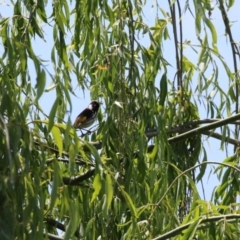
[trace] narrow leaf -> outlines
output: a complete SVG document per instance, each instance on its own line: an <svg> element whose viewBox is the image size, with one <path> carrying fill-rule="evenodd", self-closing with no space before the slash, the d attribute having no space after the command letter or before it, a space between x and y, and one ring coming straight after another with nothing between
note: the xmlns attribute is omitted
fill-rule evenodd
<svg viewBox="0 0 240 240"><path fill-rule="evenodd" d="M160 105L163 106L167 95L167 78L166 73L164 73L161 79L160 84Z"/></svg>
<svg viewBox="0 0 240 240"><path fill-rule="evenodd" d="M61 133L58 127L54 126L53 127L51 131L52 132L55 143L57 145L59 152L60 157L62 155L63 147L63 140L61 134Z"/></svg>
<svg viewBox="0 0 240 240"><path fill-rule="evenodd" d="M92 195L92 198L90 203L91 203L95 200L99 193L102 187L101 178L99 173L97 173L94 178L93 185L94 191Z"/></svg>
<svg viewBox="0 0 240 240"><path fill-rule="evenodd" d="M46 82L46 78L45 71L41 69L38 73L37 76L37 85L36 83L37 93L36 100L34 101L37 101L41 96L43 94Z"/></svg>
<svg viewBox="0 0 240 240"><path fill-rule="evenodd" d="M55 161L54 160L54 165L53 178L53 182L51 194L51 199L50 210L52 210L54 206L58 195L57 192L58 188L60 184L60 180L58 175L59 173L59 167L57 162Z"/></svg>
<svg viewBox="0 0 240 240"><path fill-rule="evenodd" d="M113 196L113 189L111 177L108 173L106 176L105 183L105 184L107 199L107 206L106 204L107 209L105 210L108 210L111 204Z"/></svg>
<svg viewBox="0 0 240 240"><path fill-rule="evenodd" d="M198 219L200 220L196 221L189 226L189 228L184 231L183 230L184 234L183 237L180 239L185 240L193 239L194 236L198 227L201 222L202 219Z"/></svg>
<svg viewBox="0 0 240 240"><path fill-rule="evenodd" d="M212 45L214 46L217 42L217 34L214 26L210 20L206 18L205 21L207 25L211 32L212 36Z"/></svg>
<svg viewBox="0 0 240 240"><path fill-rule="evenodd" d="M121 108L123 108L122 104L120 102L116 101L114 101L114 104Z"/></svg>
<svg viewBox="0 0 240 240"><path fill-rule="evenodd" d="M53 126L55 117L56 114L59 101L58 98L57 98L54 103L52 108L50 112L49 119L48 132L50 132Z"/></svg>
<svg viewBox="0 0 240 240"><path fill-rule="evenodd" d="M129 207L132 214L132 217L136 218L137 216L137 211L133 203L131 198L130 197L127 193L128 192L125 192L121 187L121 191L125 199L128 204Z"/></svg>

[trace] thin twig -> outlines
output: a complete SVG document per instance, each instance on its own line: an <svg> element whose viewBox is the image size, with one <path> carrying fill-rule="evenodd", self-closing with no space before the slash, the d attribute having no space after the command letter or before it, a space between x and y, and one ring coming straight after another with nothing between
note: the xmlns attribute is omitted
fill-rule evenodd
<svg viewBox="0 0 240 240"><path fill-rule="evenodd" d="M183 90L182 76L183 72L182 74L183 64L183 38L182 23L182 19L183 21L182 17L181 4L180 6L179 0L177 0L178 11L179 17L179 28L180 34L179 32L180 38L180 44L179 42L180 50L180 60L178 76L179 76L179 85L181 86L181 90Z"/></svg>
<svg viewBox="0 0 240 240"><path fill-rule="evenodd" d="M62 240L65 239L61 237L53 234L48 233L47 235L49 240Z"/></svg>
<svg viewBox="0 0 240 240"><path fill-rule="evenodd" d="M233 38L227 13L226 12L224 5L223 0L219 0L219 8L221 12L223 21L226 29L226 33L228 34L231 46L233 61L234 65L235 79L235 95L236 93L235 102L236 100L235 109L235 110L236 115L239 111L239 86L238 81L239 77L237 63L236 55L238 55L240 58L240 53L238 48ZM236 126L235 129L235 136L238 137L239 135L239 126ZM237 146L236 145L234 151L236 151Z"/></svg>
<svg viewBox="0 0 240 240"><path fill-rule="evenodd" d="M155 210L160 204L166 196L167 194L175 183L179 179L188 172L189 172L203 165L208 164L215 164L231 168L239 173L240 173L240 169L238 169L238 168L226 163L214 162L206 161L208 162L203 162L187 169L179 174L172 182L164 193L160 200L155 204L154 205L154 210L153 208L152 213L149 217L150 220L155 212Z"/></svg>
<svg viewBox="0 0 240 240"><path fill-rule="evenodd" d="M128 13L129 19L128 24L129 22L129 33L130 47L131 57L129 73L129 80L135 84L136 84L136 81L132 79L134 78L131 76L133 76L134 60L134 38L135 40L134 31L134 22L133 17L132 2L130 1L128 1Z"/></svg>
<svg viewBox="0 0 240 240"><path fill-rule="evenodd" d="M176 59L177 71L176 75L177 73L177 80L178 84L177 89L180 90L181 88L179 77L179 73L180 69L179 61L178 44L177 33L176 20L175 3L172 3L172 1L168 0L169 5L172 19L173 31L174 41L175 49Z"/></svg>

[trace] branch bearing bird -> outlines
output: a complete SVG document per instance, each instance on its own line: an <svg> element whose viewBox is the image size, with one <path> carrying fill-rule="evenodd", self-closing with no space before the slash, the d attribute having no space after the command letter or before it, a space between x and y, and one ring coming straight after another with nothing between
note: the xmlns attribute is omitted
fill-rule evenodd
<svg viewBox="0 0 240 240"><path fill-rule="evenodd" d="M76 129L80 129L80 130L82 133L81 129L84 129L92 125L95 121L97 117L98 110L100 105L97 101L92 101L87 108L84 109L77 117L73 125L74 128ZM89 130L88 132L90 132Z"/></svg>

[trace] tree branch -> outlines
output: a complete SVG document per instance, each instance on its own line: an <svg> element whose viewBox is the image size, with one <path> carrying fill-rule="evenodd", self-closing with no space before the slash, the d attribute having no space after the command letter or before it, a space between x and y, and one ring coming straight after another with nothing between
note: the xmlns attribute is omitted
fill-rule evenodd
<svg viewBox="0 0 240 240"><path fill-rule="evenodd" d="M47 224L53 227L55 227L63 231L65 231L65 227L64 224L61 223L57 221L56 220L49 217L47 217L44 219L47 223Z"/></svg>
<svg viewBox="0 0 240 240"><path fill-rule="evenodd" d="M224 6L223 0L220 0L219 3L219 8L221 12L223 21L225 26L226 32L229 37L230 42L231 46L233 61L235 76L235 99L235 113L237 114L239 111L239 71L237 66L237 62L236 55L240 56L240 53L237 45L233 38L231 30L228 16ZM235 129L235 135L238 136L239 134L239 126L236 126ZM236 145L234 150L235 151L237 146Z"/></svg>
<svg viewBox="0 0 240 240"><path fill-rule="evenodd" d="M203 134L208 136L211 137L215 138L219 140L223 140L223 135L222 135L218 133L214 133L210 131L206 131L208 132L204 132ZM238 140L236 140L232 138L226 137L224 140L224 142L239 146L240 146L240 141Z"/></svg>
<svg viewBox="0 0 240 240"><path fill-rule="evenodd" d="M208 119L196 120L187 122L179 126L180 127L186 127L193 126L201 124L207 124L217 122L222 120L224 120L220 118L217 118L213 119ZM240 120L237 120L233 122L228 123L231 124L235 124L240 125ZM174 126L173 128L175 128Z"/></svg>
<svg viewBox="0 0 240 240"><path fill-rule="evenodd" d="M95 172L95 167L94 169L90 169L90 170L81 175L76 176L72 177L63 177L62 180L65 185L78 185L82 182L93 176Z"/></svg>
<svg viewBox="0 0 240 240"><path fill-rule="evenodd" d="M66 230L65 225L60 222L56 221L56 220L49 217L47 217L44 219L47 223L47 224L53 227L57 227L56 228L61 230L61 231L65 232ZM59 238L60 237L49 233L51 238L48 239L62 239L61 237ZM76 231L75 236L78 237L78 233Z"/></svg>
<svg viewBox="0 0 240 240"><path fill-rule="evenodd" d="M179 58L178 45L178 39L177 30L176 15L175 6L175 2L168 0L171 16L172 20L173 30L174 42L175 50L176 64L177 68L177 72L175 76L177 76L177 89L180 90L180 89L183 90L182 85L182 70L180 64Z"/></svg>
<svg viewBox="0 0 240 240"><path fill-rule="evenodd" d="M168 130L167 129L167 134L170 134L182 132L187 132L182 130L186 130L187 126L188 127L188 131L200 124L206 124L218 122L224 119L215 118L217 119L206 119L190 121L185 123L178 126L175 126ZM159 133L158 132L156 129L146 130L146 136L150 138L155 136ZM240 120L237 120L235 121L228 123L231 124L240 125Z"/></svg>
<svg viewBox="0 0 240 240"><path fill-rule="evenodd" d="M46 164L49 164L55 160L66 163L69 163L69 159L59 158L59 156L56 160L56 158L51 158L46 160ZM81 165L83 165L82 161L76 160L75 159L75 163ZM94 166L93 164L92 166Z"/></svg>
<svg viewBox="0 0 240 240"><path fill-rule="evenodd" d="M215 138L219 140L222 140L223 139L223 135L221 134L210 131L207 131L202 133L203 135L207 135L207 136ZM174 129L176 128L172 129L167 133L171 132L172 133L184 133L192 130L192 128L178 129L179 128ZM240 145L240 141L234 139L229 137L226 137L224 140L224 142L229 143L235 145Z"/></svg>
<svg viewBox="0 0 240 240"><path fill-rule="evenodd" d="M178 126L172 127L171 129L167 130L167 134L170 134L182 132L186 133L190 130L191 131L194 126L201 124L216 123L218 123L217 126L213 125L207 125L210 126L214 126L209 129L210 130L217 128L215 127L220 127L225 125L227 124L231 124L240 125L240 120L238 120L231 121L232 117L225 119L220 119L219 118L213 119L206 119L190 121ZM155 129L151 129L146 131L146 137L150 138L156 136L159 132ZM221 134L215 133L211 133L211 135L209 131L207 131L202 133L202 134L210 136L220 140L222 140L222 138L220 139ZM92 145L98 150L102 148L102 143L99 141L95 142L90 142L91 146ZM231 138L227 138L226 141L233 144L239 144L240 142L236 140ZM83 146L84 151L88 151L90 150L86 147L88 146ZM185 127L192 127L192 128L185 129L187 128ZM239 118L240 119L240 115L239 114L237 118ZM225 120L228 122L226 123L225 124ZM196 128L192 130L194 130L198 129ZM235 116L233 116L234 118L235 120ZM226 119L231 119L229 120ZM178 137L181 135L177 136Z"/></svg>
<svg viewBox="0 0 240 240"><path fill-rule="evenodd" d="M228 124L240 119L240 114L236 114L236 115L230 117L213 123L206 126L199 127L182 134L179 135L168 139L169 143L181 141L181 140L192 137L198 134L203 134L208 131Z"/></svg>
<svg viewBox="0 0 240 240"><path fill-rule="evenodd" d="M182 140L199 134L203 134L217 139L222 140L223 138L222 134L212 132L211 130L225 125L230 124L240 125L240 114L238 114L225 119L207 119L190 121L178 126L176 126L168 130L166 134L183 133L179 135L168 139L169 143L177 142ZM95 173L90 174L90 172L95 170L90 170L90 171L82 175L70 178L64 176L63 183L67 185L77 185L91 176ZM47 149L59 155L58 149L53 148L46 145L46 144L35 141L35 145L42 146ZM160 133L156 129L146 130L146 136L149 138L156 136ZM79 164L92 166L93 167L96 165L90 162L86 162L80 159L81 155L77 155L78 157L76 160ZM224 141L231 144L240 146L240 141L236 140L232 138L225 138ZM91 142L89 143L98 150L102 148L102 143L99 141L95 142ZM148 152L151 152L154 146L155 145L148 145ZM90 151L87 145L83 145L83 151ZM207 124L210 123L209 125L196 128L193 128L200 124ZM66 151L61 154L66 157L69 157L69 155ZM70 160L65 160L59 159L62 161L68 162ZM46 162L48 163L52 161L52 159Z"/></svg>
<svg viewBox="0 0 240 240"><path fill-rule="evenodd" d="M174 127L167 131L167 134L182 133L188 133L188 132L196 129L197 128L193 129L195 126L200 124L215 123L223 120L221 119L205 119L201 120L197 120L188 122L178 126ZM205 135L221 140L223 139L223 136L221 134L217 133L215 133L209 130L210 131L202 132L203 135ZM240 141L229 137L228 137L223 140L226 142L235 145L240 145ZM159 132L155 129L151 130L149 130L146 132L146 136L150 138L156 136L158 133ZM231 124L240 125L240 121L238 120L236 121L228 123ZM176 136L179 137L180 135ZM213 130L215 128L214 126Z"/></svg>
<svg viewBox="0 0 240 240"><path fill-rule="evenodd" d="M240 214L228 214L230 215L225 215L209 217L204 219L202 219L201 223L197 228L197 229L202 228L204 228L203 224L211 222L221 221L219 220L227 221L227 222L232 220L232 219L236 220L240 218ZM170 238L182 233L183 231L184 230L188 228L193 222L186 224L168 232L153 239L151 240L165 240ZM197 221L199 221L198 219Z"/></svg>

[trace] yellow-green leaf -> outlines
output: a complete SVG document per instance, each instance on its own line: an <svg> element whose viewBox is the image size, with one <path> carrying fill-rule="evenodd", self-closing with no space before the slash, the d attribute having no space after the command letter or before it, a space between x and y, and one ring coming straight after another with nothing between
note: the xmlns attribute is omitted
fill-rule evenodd
<svg viewBox="0 0 240 240"><path fill-rule="evenodd" d="M59 185L60 185L59 172L60 170L57 162L55 161L54 160L54 165L53 178L53 182L51 194L51 199L50 210L52 210L55 204L57 197L58 197L58 193L57 193Z"/></svg>
<svg viewBox="0 0 240 240"><path fill-rule="evenodd" d="M166 73L164 73L161 79L160 84L160 105L163 106L166 98L167 92L167 78Z"/></svg>
<svg viewBox="0 0 240 240"><path fill-rule="evenodd" d="M217 42L217 34L214 26L210 20L206 18L205 21L205 22L210 30L212 35L212 45L215 45Z"/></svg>
<svg viewBox="0 0 240 240"><path fill-rule="evenodd" d="M54 103L49 115L49 119L48 132L50 132L53 126L55 117L56 114L59 101L58 98L57 98Z"/></svg>
<svg viewBox="0 0 240 240"><path fill-rule="evenodd" d="M46 82L46 77L45 72L44 70L40 70L37 75L37 85L36 83L37 93L36 100L34 101L37 101L41 96L43 94Z"/></svg>
<svg viewBox="0 0 240 240"><path fill-rule="evenodd" d="M62 155L63 147L63 140L61 134L61 133L58 127L54 126L53 125L51 132L52 132L55 143L57 145L60 157Z"/></svg>
<svg viewBox="0 0 240 240"><path fill-rule="evenodd" d="M106 174L105 185L107 200L106 210L108 210L111 204L113 196L113 189L111 177L109 174Z"/></svg>
<svg viewBox="0 0 240 240"><path fill-rule="evenodd" d="M131 198L130 197L127 193L128 192L125 192L121 187L121 191L126 201L127 202L131 212L132 216L132 217L137 218L137 211L133 203Z"/></svg>
<svg viewBox="0 0 240 240"><path fill-rule="evenodd" d="M94 191L92 195L91 203L95 200L99 193L102 187L102 185L101 178L99 173L97 173L94 178L93 185Z"/></svg>

